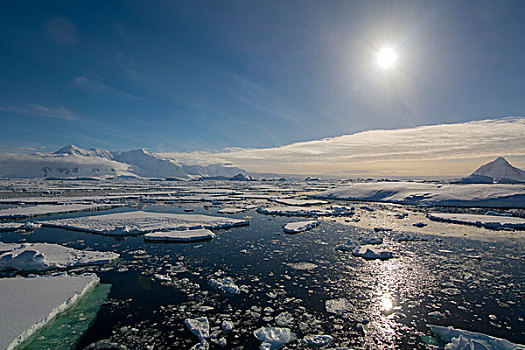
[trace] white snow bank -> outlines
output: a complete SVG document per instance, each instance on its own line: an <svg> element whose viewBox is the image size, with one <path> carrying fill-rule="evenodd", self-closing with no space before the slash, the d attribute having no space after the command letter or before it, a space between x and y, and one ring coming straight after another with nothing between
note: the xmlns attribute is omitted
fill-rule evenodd
<svg viewBox="0 0 525 350"><path fill-rule="evenodd" d="M284 232L289 233L297 233L312 229L318 225L320 221L314 220L311 220L307 221L301 221L289 223L285 224L283 227Z"/></svg>
<svg viewBox="0 0 525 350"><path fill-rule="evenodd" d="M384 260L388 259L393 258L393 253L389 251L383 250L376 247L364 245L357 250L351 253L355 256L361 257L368 260L379 259Z"/></svg>
<svg viewBox="0 0 525 350"><path fill-rule="evenodd" d="M243 220L224 217L220 217L196 214L182 214L136 211L130 212L65 219L53 220L42 222L44 226L56 227L112 235L135 235L157 231L186 230L204 228L210 229L227 228L249 224L248 220Z"/></svg>
<svg viewBox="0 0 525 350"><path fill-rule="evenodd" d="M446 327L434 325L430 325L431 331L446 343L445 350L521 350L525 350L525 345L514 344L504 339L494 337L481 333L467 331L459 329L454 329L452 326Z"/></svg>
<svg viewBox="0 0 525 350"><path fill-rule="evenodd" d="M257 210L259 213L271 215L296 216L349 216L354 214L354 212L351 208L339 207L332 209L313 208L301 207L280 206L276 207L268 207L264 208L262 207Z"/></svg>
<svg viewBox="0 0 525 350"><path fill-rule="evenodd" d="M57 244L41 243L25 243L21 244L17 243L0 243L0 271L7 270L30 271L40 271L59 268L68 268L77 266L106 264L119 258L119 254L112 252L84 251L62 246Z"/></svg>
<svg viewBox="0 0 525 350"><path fill-rule="evenodd" d="M275 198L273 199L268 199L277 203L292 206L304 206L319 205L328 204L328 202L323 200L313 199L304 199L284 198Z"/></svg>
<svg viewBox="0 0 525 350"><path fill-rule="evenodd" d="M13 349L58 315L79 301L81 297L90 292L99 282L98 277L92 273L79 276L64 275L28 278L0 278L0 308L1 312L0 323L0 349Z"/></svg>
<svg viewBox="0 0 525 350"><path fill-rule="evenodd" d="M87 211L97 211L110 209L123 206L119 204L68 204L66 205L41 205L22 207L0 209L0 219L16 219L56 214L69 213Z"/></svg>
<svg viewBox="0 0 525 350"><path fill-rule="evenodd" d="M431 220L452 223L480 226L491 229L503 229L508 228L521 230L525 230L525 219L523 218L505 216L495 215L464 214L448 213L430 213L427 217Z"/></svg>
<svg viewBox="0 0 525 350"><path fill-rule="evenodd" d="M343 187L317 193L311 196L312 198L351 200L376 201L405 204L422 205L480 206L491 207L514 207L525 208L525 185L483 184L467 184L463 185L453 184L424 183L410 182L377 182L375 183L356 183Z"/></svg>
<svg viewBox="0 0 525 350"><path fill-rule="evenodd" d="M254 331L254 335L258 340L262 342L260 348L262 350L268 350L279 349L283 345L296 340L297 338L295 334L288 328L270 327L262 327Z"/></svg>
<svg viewBox="0 0 525 350"><path fill-rule="evenodd" d="M148 233L144 235L145 239L149 241L179 242L184 242L199 241L211 239L216 238L216 234L207 229L195 229L193 230L180 230L160 232L156 232Z"/></svg>

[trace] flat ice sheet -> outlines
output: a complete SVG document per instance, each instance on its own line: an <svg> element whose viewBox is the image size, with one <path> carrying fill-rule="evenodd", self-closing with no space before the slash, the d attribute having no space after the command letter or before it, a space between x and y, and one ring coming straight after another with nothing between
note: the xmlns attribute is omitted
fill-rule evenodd
<svg viewBox="0 0 525 350"><path fill-rule="evenodd" d="M321 205L326 204L329 202L323 200L315 199L302 199L286 198L284 199L276 198L271 200L275 202L281 204L295 206L302 206Z"/></svg>
<svg viewBox="0 0 525 350"><path fill-rule="evenodd" d="M73 305L84 295L93 289L99 282L98 276L91 274L75 276L64 275L28 278L0 278L0 308L1 312L0 323L0 349L11 349L39 329L57 315Z"/></svg>
<svg viewBox="0 0 525 350"><path fill-rule="evenodd" d="M109 263L119 258L119 254L112 252L86 251L67 247L56 244L44 243L0 243L0 271L12 269L20 271L40 271L59 268L67 268L88 265L97 265Z"/></svg>
<svg viewBox="0 0 525 350"><path fill-rule="evenodd" d="M309 207L289 206L278 206L276 207L262 207L257 210L259 213L271 215L296 216L345 216L355 214L351 208L339 208L333 209L313 208Z"/></svg>
<svg viewBox="0 0 525 350"><path fill-rule="evenodd" d="M430 213L428 216L430 220L462 224L481 226L488 228L492 228L499 229L504 228L525 229L525 218L494 215L465 214L449 213Z"/></svg>
<svg viewBox="0 0 525 350"><path fill-rule="evenodd" d="M13 219L26 218L54 214L69 213L87 211L94 211L111 209L122 206L118 204L68 204L64 205L41 205L22 207L0 209L0 219L7 219L11 218Z"/></svg>
<svg viewBox="0 0 525 350"><path fill-rule="evenodd" d="M172 231L156 232L148 233L144 235L145 239L150 241L173 242L182 242L201 241L215 238L216 236L213 232L207 229L196 229L194 230L180 230Z"/></svg>
<svg viewBox="0 0 525 350"><path fill-rule="evenodd" d="M525 185L483 184L449 184L406 182L378 182L374 183L357 183L338 188L316 193L312 198L331 199L358 200L390 202L404 204L427 205L477 206L494 207L514 207L525 208Z"/></svg>
<svg viewBox="0 0 525 350"><path fill-rule="evenodd" d="M111 235L135 235L158 231L183 230L205 228L210 229L227 228L249 224L247 220L197 214L181 214L139 211L82 217L76 218L42 221L43 226L57 227Z"/></svg>

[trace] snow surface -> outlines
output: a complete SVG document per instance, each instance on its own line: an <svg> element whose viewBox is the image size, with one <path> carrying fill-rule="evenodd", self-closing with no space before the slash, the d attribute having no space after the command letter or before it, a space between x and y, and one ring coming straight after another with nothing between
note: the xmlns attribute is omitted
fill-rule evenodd
<svg viewBox="0 0 525 350"><path fill-rule="evenodd" d="M0 271L7 270L30 271L38 271L61 268L65 268L88 265L95 265L106 264L119 258L119 254L112 252L86 251L76 249L62 246L57 244L43 243L0 243Z"/></svg>
<svg viewBox="0 0 525 350"><path fill-rule="evenodd" d="M344 207L339 207L332 209L313 208L307 207L277 206L279 207L262 207L257 210L259 213L271 215L296 216L342 216L353 215L354 211L350 208L341 209Z"/></svg>
<svg viewBox="0 0 525 350"><path fill-rule="evenodd" d="M296 335L288 328L270 327L261 327L253 332L254 336L260 341L262 342L260 348L262 350L269 350L278 349L282 346L297 339Z"/></svg>
<svg viewBox="0 0 525 350"><path fill-rule="evenodd" d="M425 205L477 206L494 207L512 207L525 208L525 185L483 184L449 184L406 182L375 182L373 183L357 183L346 186L317 193L311 196L315 198L388 202L402 204Z"/></svg>
<svg viewBox="0 0 525 350"><path fill-rule="evenodd" d="M181 214L139 211L130 212L90 216L76 218L42 221L43 226L57 227L111 235L135 235L152 232L161 231L181 230L205 228L210 229L227 228L250 224L247 220L229 218L196 214Z"/></svg>
<svg viewBox="0 0 525 350"><path fill-rule="evenodd" d="M505 216L495 215L462 214L450 213L429 213L428 216L430 220L461 224L480 226L491 229L502 229L507 228L514 229L525 230L525 219L523 218Z"/></svg>
<svg viewBox="0 0 525 350"><path fill-rule="evenodd" d="M154 232L145 234L144 238L149 241L177 242L182 242L199 241L211 239L216 238L216 234L207 229L196 229L194 230L181 230L158 232Z"/></svg>
<svg viewBox="0 0 525 350"><path fill-rule="evenodd" d="M289 233L297 233L312 229L318 225L320 221L314 220L311 220L307 221L301 221L289 223L285 224L283 228L284 232Z"/></svg>
<svg viewBox="0 0 525 350"><path fill-rule="evenodd" d="M514 344L504 339L493 337L485 334L458 329L453 328L452 326L446 327L434 325L429 325L433 333L446 343L445 350L521 350L525 350L525 345Z"/></svg>
<svg viewBox="0 0 525 350"><path fill-rule="evenodd" d="M16 219L25 218L55 214L69 213L87 211L97 211L110 209L123 206L119 204L68 204L66 205L41 205L0 209L0 219Z"/></svg>
<svg viewBox="0 0 525 350"><path fill-rule="evenodd" d="M0 308L1 312L0 323L0 349L13 349L58 315L75 304L85 295L95 288L100 279L94 274L87 274L78 276L66 275L61 275L27 278L0 278Z"/></svg>

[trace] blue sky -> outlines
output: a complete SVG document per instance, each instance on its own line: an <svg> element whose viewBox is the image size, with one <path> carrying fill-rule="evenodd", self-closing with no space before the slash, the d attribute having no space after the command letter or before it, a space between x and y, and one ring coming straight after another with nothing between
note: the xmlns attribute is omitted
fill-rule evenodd
<svg viewBox="0 0 525 350"><path fill-rule="evenodd" d="M284 1L89 1L20 1L3 4L0 13L1 33L0 78L0 152L52 151L66 144L122 150L144 147L157 152L213 151L228 148L265 148L353 133L371 129L391 129L525 114L525 105L525 1ZM395 70L381 71L374 63L374 53L384 45L393 46L400 56Z"/></svg>

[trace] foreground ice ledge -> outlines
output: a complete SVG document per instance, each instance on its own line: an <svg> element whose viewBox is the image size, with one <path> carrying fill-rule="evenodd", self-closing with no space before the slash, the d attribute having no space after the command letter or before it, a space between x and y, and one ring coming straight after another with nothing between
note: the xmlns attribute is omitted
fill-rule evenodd
<svg viewBox="0 0 525 350"><path fill-rule="evenodd" d="M8 270L27 271L40 271L75 267L89 265L99 265L109 263L119 258L119 254L112 252L86 251L62 246L57 244L43 243L0 243L0 271Z"/></svg>
<svg viewBox="0 0 525 350"><path fill-rule="evenodd" d="M138 235L152 232L178 230L205 229L218 229L249 225L248 220L230 218L197 214L183 214L137 211L117 213L112 214L88 216L75 218L41 221L43 226L55 227L90 232L111 235Z"/></svg>
<svg viewBox="0 0 525 350"><path fill-rule="evenodd" d="M14 349L57 316L73 306L94 289L99 283L99 279L94 273L75 276L69 275L61 275L27 278L0 278L0 308L1 312L0 323L0 349Z"/></svg>
<svg viewBox="0 0 525 350"><path fill-rule="evenodd" d="M453 328L452 326L446 327L434 325L429 325L433 333L439 337L441 341L446 343L445 349L450 350L525 350L525 345L515 344L507 340L490 336L482 333L474 332Z"/></svg>

